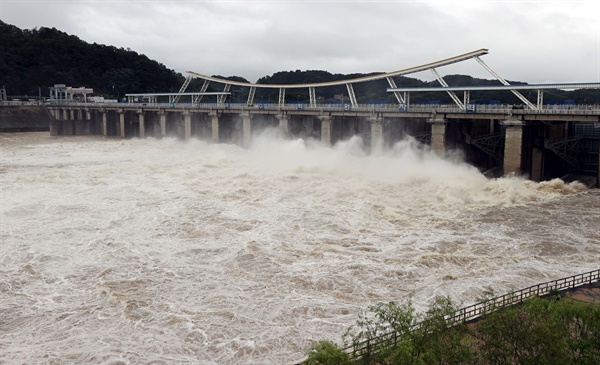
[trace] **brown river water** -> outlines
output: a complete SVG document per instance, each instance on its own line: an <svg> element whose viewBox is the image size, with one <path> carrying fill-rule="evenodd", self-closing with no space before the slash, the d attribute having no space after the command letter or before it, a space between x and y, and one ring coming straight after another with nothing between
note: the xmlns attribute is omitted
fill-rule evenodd
<svg viewBox="0 0 600 365"><path fill-rule="evenodd" d="M394 148L372 156L364 153L358 137L326 148L313 141L280 139L268 133L255 137L249 150L233 145L171 139L111 139L89 136L50 137L47 132L0 134L0 239L0 364L287 364L302 357L311 340L328 339L339 342L344 331L356 321L358 312L380 301L401 300L411 294L419 311L436 295L446 295L467 306L488 287L499 293L600 268L600 190L588 190L579 183L566 184L559 180L537 183L514 177L489 180L469 165L442 160L410 141L399 142Z"/></svg>

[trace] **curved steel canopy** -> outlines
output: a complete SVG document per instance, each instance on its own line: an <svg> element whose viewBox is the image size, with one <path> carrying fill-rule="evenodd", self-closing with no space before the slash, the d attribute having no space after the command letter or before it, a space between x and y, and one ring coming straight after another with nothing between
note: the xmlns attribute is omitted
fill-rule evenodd
<svg viewBox="0 0 600 365"><path fill-rule="evenodd" d="M423 71L460 62L483 55L488 54L488 49L479 49L474 51L438 61L400 70L373 75L350 79L317 83L301 84L262 84L233 81L204 75L191 71L185 71L191 75L209 81L223 84L249 87L264 88L275 88L279 89L294 88L307 88L333 86L344 85L355 83L377 80L395 76L404 75Z"/></svg>

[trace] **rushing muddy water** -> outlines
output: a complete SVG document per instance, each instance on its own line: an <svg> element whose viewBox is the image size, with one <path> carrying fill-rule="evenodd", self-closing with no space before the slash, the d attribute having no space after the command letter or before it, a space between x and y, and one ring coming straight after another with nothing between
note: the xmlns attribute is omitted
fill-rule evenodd
<svg viewBox="0 0 600 365"><path fill-rule="evenodd" d="M303 357L303 351L314 339L340 340L342 332L356 320L359 311L379 301L400 300L413 292L415 306L422 310L435 295L448 295L467 306L488 287L499 293L599 268L600 258L600 192L557 180L538 184L516 178L487 179L471 166L441 160L409 141L400 142L394 149L374 156L363 154L359 138L327 148L306 140L282 140L266 134L255 138L250 150L231 145L169 139L122 140L97 137L51 137L46 133L0 134L1 221L0 272L0 364L286 364Z"/></svg>

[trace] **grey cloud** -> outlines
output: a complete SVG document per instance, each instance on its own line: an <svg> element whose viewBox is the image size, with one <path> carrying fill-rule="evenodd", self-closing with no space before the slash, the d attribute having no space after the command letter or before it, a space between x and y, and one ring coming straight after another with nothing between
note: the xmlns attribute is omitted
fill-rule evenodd
<svg viewBox="0 0 600 365"><path fill-rule="evenodd" d="M2 1L0 9L0 18L5 22L27 29L44 26L56 28L79 37L85 41L130 48L181 72L192 70L200 73L242 76L251 81L278 71L301 69L320 69L338 73L389 71L406 68L481 48L490 48L490 54L483 59L506 79L533 82L599 81L600 77L600 23L596 17L600 10L600 5L595 2L554 3L550 2L397 2L391 1L357 2L325 1L321 2L283 1L211 2L197 1L112 1L12 2ZM441 74L466 73L478 77L492 77L474 62L438 70ZM415 75L429 80L431 75Z"/></svg>

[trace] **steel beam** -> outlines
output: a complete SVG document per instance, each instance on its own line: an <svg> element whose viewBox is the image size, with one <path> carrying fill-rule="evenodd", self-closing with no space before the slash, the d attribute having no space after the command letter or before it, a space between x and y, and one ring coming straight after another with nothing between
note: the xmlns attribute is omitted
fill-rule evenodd
<svg viewBox="0 0 600 365"><path fill-rule="evenodd" d="M399 104L404 104L406 103L405 99L401 93L396 91L394 94ZM387 77L388 85L389 83L390 87L394 89L397 88L395 81L392 77Z"/></svg>
<svg viewBox="0 0 600 365"><path fill-rule="evenodd" d="M207 89L210 83L210 81L208 80L204 80L204 82L201 88L200 92L202 93L206 92ZM204 95L197 95L193 100L193 104L197 104L202 100L203 96Z"/></svg>
<svg viewBox="0 0 600 365"><path fill-rule="evenodd" d="M187 88L193 77L191 74L189 75L188 75L180 89L178 93L184 93ZM181 96L176 96L173 101L173 102L177 103L180 99Z"/></svg>
<svg viewBox="0 0 600 365"><path fill-rule="evenodd" d="M353 108L357 107L358 105L355 94L353 89L352 84L346 84L349 95L350 100ZM342 101L343 103L343 100Z"/></svg>
<svg viewBox="0 0 600 365"><path fill-rule="evenodd" d="M496 134L491 134L479 136L475 138L466 135L466 142L476 147L499 162L502 162L503 158L502 149L504 138L504 133L494 133Z"/></svg>
<svg viewBox="0 0 600 365"><path fill-rule="evenodd" d="M228 95L218 95L217 98L217 103L219 106L223 106L225 103L227 96ZM229 92L231 85L232 84L225 84L225 86L223 92Z"/></svg>
<svg viewBox="0 0 600 365"><path fill-rule="evenodd" d="M285 106L285 88L280 88L279 91L279 99L278 103L279 107L281 107Z"/></svg>
<svg viewBox="0 0 600 365"><path fill-rule="evenodd" d="M486 64L478 57L480 56L475 56L474 59L483 67L495 77L499 81L504 85L509 86L511 85L505 80L501 77ZM513 89L509 90L522 101L530 108L534 110L537 110L536 106L535 106L520 93L517 91Z"/></svg>
<svg viewBox="0 0 600 365"><path fill-rule="evenodd" d="M254 101L253 102L254 98L256 89L256 87L251 87L249 91L249 93L247 101L247 106L252 106Z"/></svg>
<svg viewBox="0 0 600 365"><path fill-rule="evenodd" d="M309 87L309 93L310 107L316 107L316 98L315 87Z"/></svg>
<svg viewBox="0 0 600 365"><path fill-rule="evenodd" d="M465 106L456 95L455 93L451 91L447 91L448 94L459 107L464 110ZM434 75L443 87L450 87L434 68L429 69Z"/></svg>
<svg viewBox="0 0 600 365"><path fill-rule="evenodd" d="M569 137L561 139L550 142L545 142L545 148L553 152L570 165L574 169L578 169L579 165L578 156L581 149L581 137Z"/></svg>

